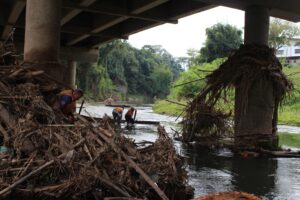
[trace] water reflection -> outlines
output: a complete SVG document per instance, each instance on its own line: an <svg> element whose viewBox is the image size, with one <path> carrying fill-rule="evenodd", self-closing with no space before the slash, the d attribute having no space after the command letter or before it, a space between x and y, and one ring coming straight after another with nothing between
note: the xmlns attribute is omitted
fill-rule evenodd
<svg viewBox="0 0 300 200"><path fill-rule="evenodd" d="M264 158L254 158L246 159L239 157L233 157L232 160L232 183L237 191L242 191L254 194L258 196L265 197L270 196L275 187L276 176L275 176L277 169L277 165L278 163L276 159Z"/></svg>
<svg viewBox="0 0 300 200"><path fill-rule="evenodd" d="M232 191L233 187L231 182L232 178L231 169L231 158L232 154L225 149L217 150L210 150L195 145L191 146L182 145L183 153L187 158L190 183L195 189L195 194L196 196L223 191Z"/></svg>

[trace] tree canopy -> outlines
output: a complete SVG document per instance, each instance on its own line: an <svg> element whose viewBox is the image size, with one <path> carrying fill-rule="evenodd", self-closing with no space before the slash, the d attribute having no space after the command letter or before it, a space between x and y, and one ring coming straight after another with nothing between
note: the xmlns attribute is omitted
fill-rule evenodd
<svg viewBox="0 0 300 200"><path fill-rule="evenodd" d="M83 63L78 66L77 73L78 71L77 81L78 85L85 90L92 96L98 99L103 99L113 95L116 96L123 97L127 95L143 95L151 98L156 97L164 97L169 94L171 83L178 78L182 69L180 62L181 61L176 59L164 49L158 45L153 46L147 45L140 50L133 47L125 41L121 40L116 40L103 45L99 49L99 56L98 63L94 65L86 64Z"/></svg>
<svg viewBox="0 0 300 200"><path fill-rule="evenodd" d="M216 59L216 58L220 58L227 57L231 52L233 50L237 49L242 43L243 42L242 37L242 31L237 28L234 26L228 24L224 24L218 23L206 29L206 33L207 39L206 37L205 45L200 51L201 57L200 55L201 61L202 62L210 62Z"/></svg>
<svg viewBox="0 0 300 200"><path fill-rule="evenodd" d="M290 43L290 39L297 37L299 37L300 33L300 31L299 27L295 24L291 22L284 20L283 20L276 18L272 18L270 22L269 33L269 46L274 48L277 50L283 46L283 45L287 45Z"/></svg>

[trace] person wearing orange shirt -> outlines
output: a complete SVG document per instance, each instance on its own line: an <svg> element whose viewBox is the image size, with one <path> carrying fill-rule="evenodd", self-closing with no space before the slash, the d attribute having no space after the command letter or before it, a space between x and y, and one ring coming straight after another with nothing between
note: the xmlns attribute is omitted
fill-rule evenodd
<svg viewBox="0 0 300 200"><path fill-rule="evenodd" d="M58 95L58 98L59 108L68 119L72 122L74 122L74 114L73 114L76 110L76 100L77 100L83 96L83 91L79 89L71 90L65 90L61 91Z"/></svg>
<svg viewBox="0 0 300 200"><path fill-rule="evenodd" d="M119 124L121 123L122 115L124 110L124 106L120 107L117 107L113 109L112 113L114 121L118 123Z"/></svg>

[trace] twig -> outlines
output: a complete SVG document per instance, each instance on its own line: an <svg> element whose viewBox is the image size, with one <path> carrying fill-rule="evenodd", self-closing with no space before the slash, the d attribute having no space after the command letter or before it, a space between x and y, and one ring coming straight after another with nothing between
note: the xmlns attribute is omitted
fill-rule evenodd
<svg viewBox="0 0 300 200"><path fill-rule="evenodd" d="M180 84L176 85L173 86L173 88L185 85L195 82L199 81L204 80L207 78L205 77L203 78L202 78L191 81Z"/></svg>
<svg viewBox="0 0 300 200"><path fill-rule="evenodd" d="M115 184L108 180L102 177L101 178L100 176L99 181L110 187L116 191L120 194L126 197L130 197L128 198L127 199L131 198L129 199L133 199L132 198L127 192L123 190L119 187L115 185Z"/></svg>
<svg viewBox="0 0 300 200"><path fill-rule="evenodd" d="M80 124L51 124L47 125L43 125L46 127L84 127L84 125Z"/></svg>
<svg viewBox="0 0 300 200"><path fill-rule="evenodd" d="M84 144L84 149L85 151L88 155L90 160L91 160L92 162L93 158L86 144Z"/></svg>
<svg viewBox="0 0 300 200"><path fill-rule="evenodd" d="M181 103L170 100L166 99L166 101L171 103L176 104L181 106L186 107L186 105Z"/></svg>
<svg viewBox="0 0 300 200"><path fill-rule="evenodd" d="M81 104L78 114L81 114L82 109L85 102L85 101L84 99L81 103Z"/></svg>
<svg viewBox="0 0 300 200"><path fill-rule="evenodd" d="M37 154L32 155L31 158L24 164L26 165L23 171L22 170L20 171L19 172L15 178L14 180L19 177L21 177L25 174L32 163L33 160L36 155Z"/></svg>

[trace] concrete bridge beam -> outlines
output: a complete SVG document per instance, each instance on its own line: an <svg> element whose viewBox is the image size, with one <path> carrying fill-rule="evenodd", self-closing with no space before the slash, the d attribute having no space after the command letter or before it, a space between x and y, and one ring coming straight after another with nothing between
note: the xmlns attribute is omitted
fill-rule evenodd
<svg viewBox="0 0 300 200"><path fill-rule="evenodd" d="M260 146L268 146L268 147L276 145L277 141L272 124L275 103L274 101L272 81L258 80L252 85L248 95L248 101L245 110L241 108L244 92L240 88L236 88L235 94L235 133L237 143L251 144L253 142ZM250 6L245 11L245 31L244 40L245 44L249 44L268 45L269 20L269 12L268 8L256 6ZM253 141L250 143L249 140Z"/></svg>
<svg viewBox="0 0 300 200"><path fill-rule="evenodd" d="M27 0L26 11L25 39L24 50L24 61L27 63L38 63L40 67L44 69L46 73L50 74L58 80L62 80L62 72L63 68L58 63L59 58L60 36L60 30L61 8L61 0Z"/></svg>

